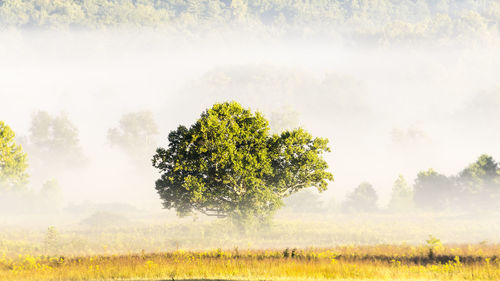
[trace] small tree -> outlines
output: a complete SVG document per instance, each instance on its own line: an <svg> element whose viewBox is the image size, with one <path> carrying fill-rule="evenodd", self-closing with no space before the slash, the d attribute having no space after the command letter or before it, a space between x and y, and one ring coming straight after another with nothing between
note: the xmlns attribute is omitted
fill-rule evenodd
<svg viewBox="0 0 500 281"><path fill-rule="evenodd" d="M2 121L0 121L0 189L9 190L22 186L27 183L28 175L26 172L27 166L27 158L25 153L20 145L16 144L15 139L15 133Z"/></svg>
<svg viewBox="0 0 500 281"><path fill-rule="evenodd" d="M169 148L159 148L153 158L153 166L160 170L161 176L156 183L156 189L163 201L163 206L168 209L174 208L181 215L188 215L195 211L208 215L246 221L253 217L264 219L269 217L282 203L282 198L308 187L316 186L320 192L326 189L328 180L333 180L333 175L326 171L328 166L321 154L329 151L327 139L313 137L303 129L298 129L270 135L268 121L258 112L254 113L235 102L217 103L204 112L191 128L180 126L169 134Z"/></svg>
<svg viewBox="0 0 500 281"><path fill-rule="evenodd" d="M358 212L366 212L373 211L377 210L377 206L378 196L375 190L371 184L367 182L363 182L351 193L347 197L346 201L343 202L342 206L342 210L349 213Z"/></svg>
<svg viewBox="0 0 500 281"><path fill-rule="evenodd" d="M401 211L410 210L414 206L413 197L413 193L410 187L403 176L399 174L399 176L396 180L393 185L391 198L389 204L389 209L396 211Z"/></svg>

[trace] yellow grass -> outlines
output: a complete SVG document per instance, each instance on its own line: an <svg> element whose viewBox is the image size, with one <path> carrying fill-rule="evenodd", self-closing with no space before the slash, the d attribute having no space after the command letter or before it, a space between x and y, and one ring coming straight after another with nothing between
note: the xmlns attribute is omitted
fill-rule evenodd
<svg viewBox="0 0 500 281"><path fill-rule="evenodd" d="M498 246L442 246L434 247L434 256L429 256L430 246L400 246L383 245L379 246L346 246L327 249L248 250L244 251L236 249L228 251L214 250L201 252L181 251L150 254L146 253L122 255L75 257L68 258L58 257L32 256L28 255L15 258L4 257L0 259L0 280L119 280L123 279L134 280L175 280L190 279L203 280L212 279L235 280L323 280L327 279L352 280L500 280L500 261L494 255L500 253Z"/></svg>

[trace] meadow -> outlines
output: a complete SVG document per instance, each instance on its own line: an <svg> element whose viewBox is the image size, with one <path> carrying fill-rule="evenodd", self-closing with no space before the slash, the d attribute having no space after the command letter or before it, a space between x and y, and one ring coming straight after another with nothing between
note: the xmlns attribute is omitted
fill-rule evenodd
<svg viewBox="0 0 500 281"><path fill-rule="evenodd" d="M0 230L0 280L203 280L324 280L328 279L347 280L500 280L500 244L498 240L499 226L493 219L483 220L473 217L421 214L393 216L387 214L350 216L332 215L295 215L293 220L291 214L278 216L274 222L258 229L248 229L245 233L230 226L223 220L173 220L169 218L164 221L132 221L123 225L113 225L109 222L99 225L66 224L47 228L2 226Z"/></svg>
<svg viewBox="0 0 500 281"><path fill-rule="evenodd" d="M0 261L0 280L193 280L323 280L327 279L350 280L500 280L500 261L496 256L500 251L500 246L496 245L485 246L457 245L443 246L439 244L422 246L394 245L362 246L342 246L326 249L240 250L236 248L231 250L189 251L180 250L162 253L141 253L122 255L102 255L70 258L26 255L11 259L3 257Z"/></svg>
<svg viewBox="0 0 500 281"><path fill-rule="evenodd" d="M192 218L178 219L164 212L157 214L123 217L126 221L117 225L118 216L107 217L103 215L103 220L95 224L85 224L85 219L80 220L59 218L55 215L48 215L44 217L16 217L0 222L0 256L14 258L20 255L82 256L122 254L145 252L169 252L182 249L192 251L218 249L232 249L236 247L243 249L327 248L342 245L424 245L430 234L437 237L445 244L500 244L500 225L493 214L487 219L480 215L461 216L449 214L415 213L394 215L386 214L355 214L349 215L320 213L314 214L288 213L280 212L272 223L242 232L224 220L200 218L194 222Z"/></svg>

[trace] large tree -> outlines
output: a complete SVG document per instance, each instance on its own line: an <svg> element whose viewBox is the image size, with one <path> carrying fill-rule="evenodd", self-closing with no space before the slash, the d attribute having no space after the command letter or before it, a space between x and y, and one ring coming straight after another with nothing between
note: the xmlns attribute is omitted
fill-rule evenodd
<svg viewBox="0 0 500 281"><path fill-rule="evenodd" d="M302 128L290 131L284 131L279 134L270 135L268 121L258 112L254 113L235 102L217 103L211 108L202 113L201 117L189 128L182 125L168 135L169 144L167 148L159 148L153 158L153 166L160 170L161 176L156 183L156 189L163 201L163 206L168 209L174 208L180 215L188 215L196 211L207 215L230 218L244 221L251 218L266 219L282 204L282 198L308 187L315 186L321 191L327 189L327 181L333 180L332 174L327 171L328 166L321 154L330 151L327 138L314 138Z"/></svg>
<svg viewBox="0 0 500 281"><path fill-rule="evenodd" d="M15 133L2 121L0 121L0 189L7 190L24 185L27 181L28 176L26 172L27 164L26 153L24 153L22 147L15 142Z"/></svg>

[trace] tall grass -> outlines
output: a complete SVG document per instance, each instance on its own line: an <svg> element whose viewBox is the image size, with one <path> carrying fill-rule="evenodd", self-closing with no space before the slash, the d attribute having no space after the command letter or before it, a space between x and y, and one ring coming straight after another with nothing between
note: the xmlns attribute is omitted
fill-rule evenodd
<svg viewBox="0 0 500 281"><path fill-rule="evenodd" d="M63 257L31 256L27 255L14 258L3 257L0 261L0 280L96 280L139 279L176 280L185 279L275 280L280 279L291 280L356 279L389 280L500 280L500 261L496 256L500 251L500 246L483 246L479 248L457 245L452 247L446 246L435 250L435 254L432 258L428 256L429 246L401 246L381 245L379 246L349 246L324 249L242 250L235 249L227 251L220 250L202 251L179 251L160 253L145 253L122 255L105 255L67 258Z"/></svg>

